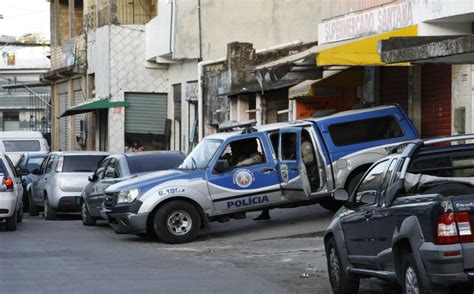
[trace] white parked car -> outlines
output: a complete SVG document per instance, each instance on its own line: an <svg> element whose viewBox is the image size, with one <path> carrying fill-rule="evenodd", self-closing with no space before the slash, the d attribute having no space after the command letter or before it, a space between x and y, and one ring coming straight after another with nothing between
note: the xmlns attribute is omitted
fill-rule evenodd
<svg viewBox="0 0 474 294"><path fill-rule="evenodd" d="M26 152L49 151L49 147L47 141L43 136L41 132L35 131L6 131L4 132L0 132L0 152L8 155L13 163L16 164L20 158L22 154Z"/></svg>
<svg viewBox="0 0 474 294"><path fill-rule="evenodd" d="M1 182L0 191L0 221L5 221L5 226L7 231L15 231L17 227L17 224L21 222L23 218L23 207L22 202L23 188L20 180L10 159L3 154L0 154L0 184Z"/></svg>

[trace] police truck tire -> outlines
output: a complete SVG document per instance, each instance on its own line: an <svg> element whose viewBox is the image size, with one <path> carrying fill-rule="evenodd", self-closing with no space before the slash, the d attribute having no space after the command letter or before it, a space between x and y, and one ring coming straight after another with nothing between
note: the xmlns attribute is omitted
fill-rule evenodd
<svg viewBox="0 0 474 294"><path fill-rule="evenodd" d="M165 204L157 210L154 217L153 226L155 232L159 239L166 243L175 244L190 242L198 235L201 224L201 220L199 212L191 203L184 201L173 201Z"/></svg>
<svg viewBox="0 0 474 294"><path fill-rule="evenodd" d="M324 199L326 200L322 200L319 204L324 208L327 210L334 212L337 212L342 205L342 203L333 199Z"/></svg>
<svg viewBox="0 0 474 294"><path fill-rule="evenodd" d="M29 208L29 215L32 216L38 216L38 208L35 204L32 199L31 191L28 192Z"/></svg>
<svg viewBox="0 0 474 294"><path fill-rule="evenodd" d="M334 294L356 293L358 292L360 279L357 277L349 277L346 273L346 271L342 264L340 259L340 255L337 247L334 238L330 238L326 244L326 252L328 272L330 283Z"/></svg>

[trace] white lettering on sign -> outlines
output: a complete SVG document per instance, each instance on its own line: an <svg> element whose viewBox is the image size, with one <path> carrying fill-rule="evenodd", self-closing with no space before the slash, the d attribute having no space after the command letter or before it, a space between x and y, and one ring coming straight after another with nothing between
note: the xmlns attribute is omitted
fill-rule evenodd
<svg viewBox="0 0 474 294"><path fill-rule="evenodd" d="M400 4L392 5L386 5L369 11L354 13L335 19L322 22L318 27L318 40L320 44L361 37L390 31L410 26L414 24L413 9L409 1Z"/></svg>

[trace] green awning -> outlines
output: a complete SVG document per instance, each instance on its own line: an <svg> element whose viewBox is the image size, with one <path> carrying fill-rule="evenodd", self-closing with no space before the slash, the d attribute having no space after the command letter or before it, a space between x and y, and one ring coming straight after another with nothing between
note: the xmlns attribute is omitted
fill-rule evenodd
<svg viewBox="0 0 474 294"><path fill-rule="evenodd" d="M95 110L106 109L116 107L125 107L129 104L125 101L111 101L108 99L95 99L93 100L87 101L69 108L59 117L62 117L69 116L83 113L95 111Z"/></svg>

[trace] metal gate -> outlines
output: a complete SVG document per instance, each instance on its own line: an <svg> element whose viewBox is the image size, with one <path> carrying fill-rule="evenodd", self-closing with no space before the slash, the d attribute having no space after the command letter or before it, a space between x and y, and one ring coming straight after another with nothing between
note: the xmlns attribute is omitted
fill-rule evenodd
<svg viewBox="0 0 474 294"><path fill-rule="evenodd" d="M128 103L128 106L125 111L125 133L147 134L164 135L165 133L165 124L167 116L167 94L145 93L125 93L125 99Z"/></svg>
<svg viewBox="0 0 474 294"><path fill-rule="evenodd" d="M452 105L451 100L451 65L440 65L426 64L423 65L422 74L421 123L421 133L422 137L428 137L447 136L451 135L451 109Z"/></svg>

